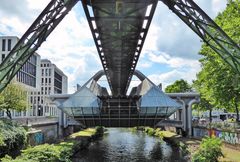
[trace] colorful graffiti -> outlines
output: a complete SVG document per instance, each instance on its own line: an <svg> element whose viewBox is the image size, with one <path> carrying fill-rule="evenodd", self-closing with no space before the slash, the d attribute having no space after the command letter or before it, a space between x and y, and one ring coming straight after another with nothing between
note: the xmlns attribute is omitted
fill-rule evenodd
<svg viewBox="0 0 240 162"><path fill-rule="evenodd" d="M214 136L221 139L226 142L232 144L240 144L240 133L230 132L223 131L219 130L215 130L213 129L211 130L203 128L193 128L193 136L196 137L200 138L206 136Z"/></svg>
<svg viewBox="0 0 240 162"><path fill-rule="evenodd" d="M36 144L42 144L43 142L43 133L42 132L38 132L34 134L34 137L33 137Z"/></svg>

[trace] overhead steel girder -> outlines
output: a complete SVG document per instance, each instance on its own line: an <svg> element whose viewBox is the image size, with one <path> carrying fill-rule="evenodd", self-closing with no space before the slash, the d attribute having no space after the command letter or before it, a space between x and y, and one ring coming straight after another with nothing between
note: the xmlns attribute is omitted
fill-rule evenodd
<svg viewBox="0 0 240 162"><path fill-rule="evenodd" d="M86 2L82 1L83 7L96 45L98 53L104 69L113 96L125 96L127 91L134 71L140 54L152 19L158 0L125 0L121 1L103 0L96 1ZM148 15L147 13L147 9L150 9ZM116 6L120 6L119 8Z"/></svg>
<svg viewBox="0 0 240 162"><path fill-rule="evenodd" d="M161 0L162 2L168 6L170 10L171 10L183 21L207 44L227 63L236 71L236 73L240 74L240 47L221 29L203 10L192 0Z"/></svg>
<svg viewBox="0 0 240 162"><path fill-rule="evenodd" d="M38 17L22 37L14 47L3 61L0 66L0 93L4 89L11 80L24 64L30 57L41 45L46 39L49 35L61 21L72 8L78 1L79 0L51 0L51 1Z"/></svg>

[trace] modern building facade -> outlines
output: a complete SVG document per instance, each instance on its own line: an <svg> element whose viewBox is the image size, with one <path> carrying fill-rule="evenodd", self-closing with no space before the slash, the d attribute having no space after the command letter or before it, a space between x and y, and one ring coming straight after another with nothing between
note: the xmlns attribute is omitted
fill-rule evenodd
<svg viewBox="0 0 240 162"><path fill-rule="evenodd" d="M42 109L41 111L46 113L43 115L48 116L59 116L60 120L59 121L60 125L64 125L62 124L64 123L62 119L65 119L66 121L66 116L64 115L62 111L60 111L53 102L49 100L48 96L52 94L67 94L68 92L68 79L66 75L54 64L49 60L47 59L43 59L42 58L40 67L41 71L41 88L39 98L40 96L41 103L43 107L40 108Z"/></svg>
<svg viewBox="0 0 240 162"><path fill-rule="evenodd" d="M34 99L32 99L31 94L38 94L40 87L40 61L40 57L41 56L36 53L35 52L23 66L12 81L16 82L21 85L27 90L28 96L27 101L28 99L28 104L27 111L22 112L18 112L12 111L12 117L15 118L30 116L34 116L35 115L34 110L37 106L35 102L34 104ZM1 36L0 39L0 64L4 60L15 45L19 40L19 38L15 36ZM1 113L0 111L0 116L6 116L3 111Z"/></svg>
<svg viewBox="0 0 240 162"><path fill-rule="evenodd" d="M21 118L42 117L50 116L54 117L58 117L60 112L54 104L48 99L48 95L53 94L67 93L67 89L68 79L66 75L54 64L50 61L45 59L41 60L41 56L36 53L34 53L24 65L21 69L17 74L13 80L22 85L27 90L28 96L27 101L28 99L28 104L27 111L23 112L18 112L12 111L12 118ZM0 63L5 59L13 47L18 42L19 38L14 36L0 36ZM0 111L0 118L7 115L2 111Z"/></svg>

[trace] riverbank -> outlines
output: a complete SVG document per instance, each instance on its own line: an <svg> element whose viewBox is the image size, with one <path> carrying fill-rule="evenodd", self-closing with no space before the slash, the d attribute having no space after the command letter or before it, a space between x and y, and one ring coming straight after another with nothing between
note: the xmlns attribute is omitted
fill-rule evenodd
<svg viewBox="0 0 240 162"><path fill-rule="evenodd" d="M172 145L177 147L181 150L185 157L185 159L190 161L191 160L193 156L199 148L201 141L200 139L191 138L183 137L172 132L166 131L161 130L157 128L157 129L152 128L148 127L135 127L130 129L133 131L136 130L140 130L145 132L146 133L151 136L159 137ZM220 158L219 161L224 162L240 162L240 150L236 149L233 145L228 145L230 144L223 143L222 148L222 150L224 157Z"/></svg>
<svg viewBox="0 0 240 162"><path fill-rule="evenodd" d="M236 149L234 146L227 144L223 143L222 148L222 150L224 157L222 157L218 160L221 162L240 162L240 150ZM182 138L184 137L177 139L186 145L192 157L194 153L198 150L199 146L200 146L201 140L193 138Z"/></svg>
<svg viewBox="0 0 240 162"><path fill-rule="evenodd" d="M22 154L14 159L13 160L10 156L6 156L6 157L2 159L1 158L2 162L17 162L21 161L28 162L70 162L73 155L79 151L88 147L91 141L95 140L103 135L103 128L101 127L98 127L94 128L89 128L78 132L71 135L62 141L56 144L44 144L33 147L30 147L24 150L21 150Z"/></svg>

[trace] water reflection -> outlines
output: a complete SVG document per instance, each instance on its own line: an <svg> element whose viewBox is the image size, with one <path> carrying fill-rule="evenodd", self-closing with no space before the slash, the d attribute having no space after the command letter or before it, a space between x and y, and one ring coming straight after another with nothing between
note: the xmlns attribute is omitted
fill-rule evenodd
<svg viewBox="0 0 240 162"><path fill-rule="evenodd" d="M83 150L76 154L73 160L75 162L160 162L180 162L184 160L179 159L179 150L171 148L171 146L164 142L161 142L158 138L150 137L141 132L137 132L131 133L128 129L120 128L108 128L108 134L104 136L102 140L97 141L91 144L87 150Z"/></svg>

